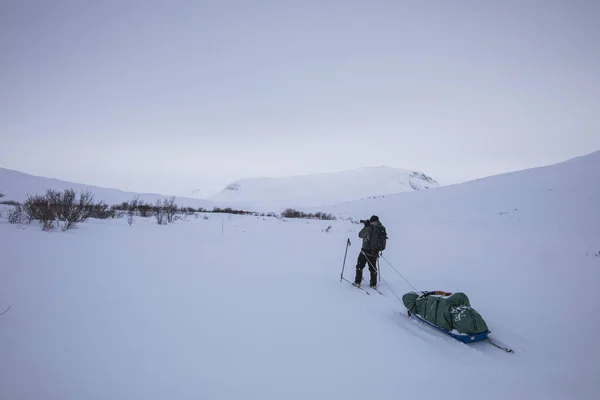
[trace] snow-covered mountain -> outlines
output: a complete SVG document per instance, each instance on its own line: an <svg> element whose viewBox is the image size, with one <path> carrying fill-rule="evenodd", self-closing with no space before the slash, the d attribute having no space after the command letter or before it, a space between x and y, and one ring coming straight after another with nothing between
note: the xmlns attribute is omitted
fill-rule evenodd
<svg viewBox="0 0 600 400"><path fill-rule="evenodd" d="M368 167L330 173L313 174L278 178L257 178L243 179L233 182L217 194L207 198L217 203L240 207L257 208L269 208L275 211L285 207L302 207L319 206L383 195L402 192L410 192L436 188L440 186L434 179L419 171L399 169L386 166Z"/></svg>
<svg viewBox="0 0 600 400"><path fill-rule="evenodd" d="M3 200L24 201L28 195L43 194L49 189L60 190L72 189L78 191L89 191L93 194L96 201L103 201L109 205L119 204L126 201L130 201L139 195L139 199L147 203L153 203L157 200L161 200L170 196L153 193L139 193L129 192L111 188L106 188L45 177L37 176L10 169L0 168L0 192L6 196ZM180 206L212 209L214 204L207 200L192 198L180 197L176 197L176 203Z"/></svg>
<svg viewBox="0 0 600 400"><path fill-rule="evenodd" d="M598 308L600 299L600 151L568 162L433 189L350 202L329 207L330 212L357 219L379 214L389 233L388 247L380 261L380 292L367 295L339 278L353 279L360 243L357 234L362 225L343 219L332 221L282 219L214 214L165 226L141 217L130 227L125 220L87 221L76 232L44 233L37 224L17 227L0 218L0 339L4 350L0 359L0 392L5 399L200 399L344 399L433 397L447 399L597 399L600 392L600 346ZM465 345L407 316L401 295L414 289L464 292L491 329L490 339L515 351L511 355L485 342Z"/></svg>

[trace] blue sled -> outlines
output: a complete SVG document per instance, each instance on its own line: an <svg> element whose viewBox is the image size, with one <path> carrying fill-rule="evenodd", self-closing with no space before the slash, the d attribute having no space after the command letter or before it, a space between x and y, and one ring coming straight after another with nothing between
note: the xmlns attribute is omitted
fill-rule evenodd
<svg viewBox="0 0 600 400"><path fill-rule="evenodd" d="M416 313L411 314L421 321L433 327L454 338L464 343L473 343L482 341L486 340L491 331L487 331L482 333L473 335L463 334L456 334L440 327L428 321Z"/></svg>

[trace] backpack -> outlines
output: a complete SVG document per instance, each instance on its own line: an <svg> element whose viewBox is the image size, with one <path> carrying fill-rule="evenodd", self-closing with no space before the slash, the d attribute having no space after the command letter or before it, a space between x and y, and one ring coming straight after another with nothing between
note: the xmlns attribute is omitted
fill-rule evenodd
<svg viewBox="0 0 600 400"><path fill-rule="evenodd" d="M386 229L383 225L380 224L376 225L371 225L372 230L370 240L369 239L370 250L373 252L380 252L386 249L387 235Z"/></svg>

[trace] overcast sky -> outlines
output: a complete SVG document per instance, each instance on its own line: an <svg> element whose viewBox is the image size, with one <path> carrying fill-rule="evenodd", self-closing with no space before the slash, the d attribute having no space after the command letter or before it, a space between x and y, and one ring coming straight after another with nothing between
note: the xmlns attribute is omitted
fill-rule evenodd
<svg viewBox="0 0 600 400"><path fill-rule="evenodd" d="M0 4L0 166L34 174L133 191L184 194L198 188L220 186L243 177L282 176L381 165L420 170L445 184L556 162L600 150L600 1L405 1L401 0L347 1L166 1L4 0Z"/></svg>

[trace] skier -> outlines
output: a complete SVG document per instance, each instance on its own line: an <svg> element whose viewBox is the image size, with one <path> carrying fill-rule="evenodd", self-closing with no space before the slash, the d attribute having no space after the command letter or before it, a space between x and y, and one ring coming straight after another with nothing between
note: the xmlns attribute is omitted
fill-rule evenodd
<svg viewBox="0 0 600 400"><path fill-rule="evenodd" d="M353 285L360 287L363 276L363 270L367 262L369 263L370 279L370 287L376 288L377 284L377 261L379 257L379 252L385 250L387 235L386 230L379 220L378 216L374 215L368 220L360 220L365 225L358 234L359 238L363 239L361 251L358 257L356 268L356 276Z"/></svg>

